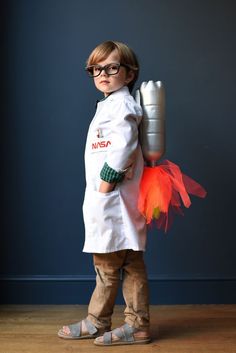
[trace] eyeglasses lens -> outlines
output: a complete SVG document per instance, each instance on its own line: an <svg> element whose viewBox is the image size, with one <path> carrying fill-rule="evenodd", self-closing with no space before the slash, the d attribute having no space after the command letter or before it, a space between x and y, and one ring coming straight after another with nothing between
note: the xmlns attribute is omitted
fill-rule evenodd
<svg viewBox="0 0 236 353"><path fill-rule="evenodd" d="M105 69L105 72L109 75L114 75L118 73L120 66L119 64L109 64L111 65L107 65Z"/></svg>

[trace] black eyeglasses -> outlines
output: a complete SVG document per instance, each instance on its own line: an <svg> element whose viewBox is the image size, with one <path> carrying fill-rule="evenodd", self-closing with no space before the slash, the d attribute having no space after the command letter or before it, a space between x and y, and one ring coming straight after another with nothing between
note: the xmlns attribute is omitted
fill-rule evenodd
<svg viewBox="0 0 236 353"><path fill-rule="evenodd" d="M107 75L114 75L118 73L120 69L121 66L126 67L128 67L128 65L117 63L111 63L104 66L98 65L92 65L85 68L87 69L85 69L90 77L96 77L100 75L103 70L104 70Z"/></svg>

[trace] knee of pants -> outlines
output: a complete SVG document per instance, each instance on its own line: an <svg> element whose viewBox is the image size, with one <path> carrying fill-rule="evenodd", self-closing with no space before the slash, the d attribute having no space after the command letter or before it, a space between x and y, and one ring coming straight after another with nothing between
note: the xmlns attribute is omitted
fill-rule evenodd
<svg viewBox="0 0 236 353"><path fill-rule="evenodd" d="M95 269L97 276L97 284L102 283L102 285L108 287L113 286L118 284L120 280L120 272L118 271L107 271L105 272L103 271L97 267Z"/></svg>

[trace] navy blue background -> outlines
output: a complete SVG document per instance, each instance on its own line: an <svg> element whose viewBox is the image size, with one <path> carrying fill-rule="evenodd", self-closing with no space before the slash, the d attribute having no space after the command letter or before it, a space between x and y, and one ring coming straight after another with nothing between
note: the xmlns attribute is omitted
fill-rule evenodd
<svg viewBox="0 0 236 353"><path fill-rule="evenodd" d="M184 172L203 184L209 193L204 201L193 197L193 204L183 217L176 218L173 226L167 235L153 229L149 230L146 257L151 293L151 303L233 303L236 297L235 284L236 269L235 250L236 243L234 222L235 214L235 108L236 56L235 41L236 29L235 14L236 6L234 1L226 0L189 1L185 0L122 0L118 2L102 1L83 2L74 0L10 0L1 2L1 111L1 216L0 277L2 303L87 303L94 284L94 274L91 255L82 253L84 230L81 210L85 185L83 157L87 129L94 112L96 99L102 98L84 71L85 62L92 49L102 41L112 39L126 42L137 53L141 66L139 82L150 80L162 80L166 88L167 150L165 157L181 165Z"/></svg>

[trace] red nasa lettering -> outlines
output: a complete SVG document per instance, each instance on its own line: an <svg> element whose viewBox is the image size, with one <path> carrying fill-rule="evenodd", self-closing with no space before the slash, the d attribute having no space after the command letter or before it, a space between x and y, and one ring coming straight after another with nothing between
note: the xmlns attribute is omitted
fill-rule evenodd
<svg viewBox="0 0 236 353"><path fill-rule="evenodd" d="M110 144L111 146L111 141L107 140L108 141L100 141L92 143L92 150L96 149L105 148L109 146Z"/></svg>

